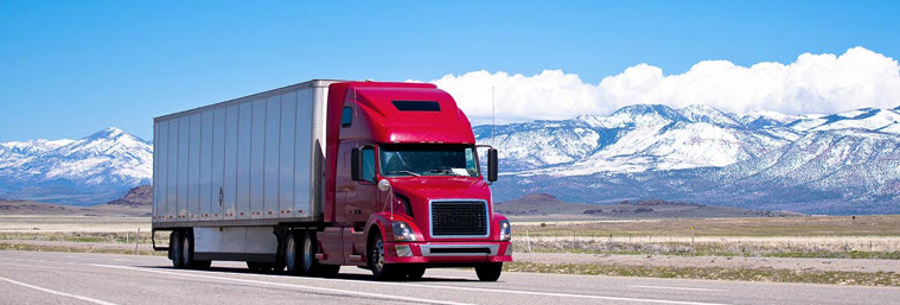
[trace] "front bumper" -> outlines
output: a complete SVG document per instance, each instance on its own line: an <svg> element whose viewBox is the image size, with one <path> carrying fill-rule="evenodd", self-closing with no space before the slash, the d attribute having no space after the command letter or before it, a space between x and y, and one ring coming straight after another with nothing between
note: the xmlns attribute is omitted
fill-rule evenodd
<svg viewBox="0 0 900 305"><path fill-rule="evenodd" d="M414 243L386 243L385 248L385 263L394 263L443 264L469 264L507 262L512 262L512 251L510 242L422 242Z"/></svg>

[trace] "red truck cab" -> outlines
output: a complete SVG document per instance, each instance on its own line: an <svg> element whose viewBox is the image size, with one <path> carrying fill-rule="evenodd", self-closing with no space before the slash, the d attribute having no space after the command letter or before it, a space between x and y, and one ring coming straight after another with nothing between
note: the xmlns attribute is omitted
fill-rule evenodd
<svg viewBox="0 0 900 305"><path fill-rule="evenodd" d="M510 224L504 216L494 213L489 183L496 180L496 150L488 149L488 179L482 176L475 140L469 120L449 94L432 84L369 82L342 82L330 84L328 92L325 169L324 230L317 232L318 251L315 255L321 265L354 265L370 269L379 279L419 278L427 267L475 267L479 279L493 281L500 276L502 263L511 261Z"/></svg>

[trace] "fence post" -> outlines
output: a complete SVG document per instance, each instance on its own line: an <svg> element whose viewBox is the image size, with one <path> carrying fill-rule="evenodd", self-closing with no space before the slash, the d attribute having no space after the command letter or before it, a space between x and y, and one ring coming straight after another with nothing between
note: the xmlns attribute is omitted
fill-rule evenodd
<svg viewBox="0 0 900 305"><path fill-rule="evenodd" d="M138 228L137 233L135 238L135 242L134 255L137 255L138 253L138 248L140 237L140 228Z"/></svg>
<svg viewBox="0 0 900 305"><path fill-rule="evenodd" d="M532 251L530 242L530 238L529 233L526 229L526 241L528 252L529 253L533 252Z"/></svg>

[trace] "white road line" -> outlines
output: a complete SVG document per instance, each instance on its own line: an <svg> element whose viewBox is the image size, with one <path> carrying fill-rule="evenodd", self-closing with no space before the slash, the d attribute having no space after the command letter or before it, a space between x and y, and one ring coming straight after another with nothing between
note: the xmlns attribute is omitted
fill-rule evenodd
<svg viewBox="0 0 900 305"><path fill-rule="evenodd" d="M450 286L400 283L386 282L373 282L354 280L305 277L297 277L296 279L315 281L332 282L342 282L356 284L364 284L391 286L444 289L449 290L500 293L543 296L567 298L577 298L616 301L661 304L686 305L728 305L730 304L671 300L639 298L619 297L598 295L576 294L545 292L483 288ZM180 270L180 272L166 272L141 268L109 265L91 264L92 266L128 269L171 274L185 275L204 276L195 273L203 273L209 271L196 271ZM243 274L253 276L266 276L257 274ZM212 277L212 278L232 280L230 278L225 278ZM274 282L257 281L264 283L272 283Z"/></svg>
<svg viewBox="0 0 900 305"><path fill-rule="evenodd" d="M469 303L463 303L417 298L396 296L384 294L371 293L347 290L291 284L275 282L253 280L212 276L179 272L174 272L155 270L125 266L108 265L98 264L88 264L92 266L146 272L200 278L215 280L239 282L252 284L285 287L324 292L353 295L383 299L413 302L431 304L458 305L473 305Z"/></svg>
<svg viewBox="0 0 900 305"><path fill-rule="evenodd" d="M652 289L671 290L693 291L716 292L724 292L727 290L715 289L702 288L686 287L660 286L633 285L629 285L629 287L638 288Z"/></svg>
<svg viewBox="0 0 900 305"><path fill-rule="evenodd" d="M2 277L0 277L0 280L25 287L49 293L62 296L81 300L89 302L96 304L105 305L117 305L117 304L100 300L82 296L66 293L45 288L25 283Z"/></svg>

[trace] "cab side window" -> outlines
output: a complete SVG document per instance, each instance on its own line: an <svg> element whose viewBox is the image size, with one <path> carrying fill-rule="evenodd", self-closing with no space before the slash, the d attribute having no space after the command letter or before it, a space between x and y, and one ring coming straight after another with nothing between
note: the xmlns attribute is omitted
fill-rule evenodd
<svg viewBox="0 0 900 305"><path fill-rule="evenodd" d="M362 150L362 179L371 182L375 182L375 153L373 148L368 147L363 149Z"/></svg>
<svg viewBox="0 0 900 305"><path fill-rule="evenodd" d="M352 125L353 112L351 107L344 107L342 111L341 122L341 126L344 127L348 127Z"/></svg>

